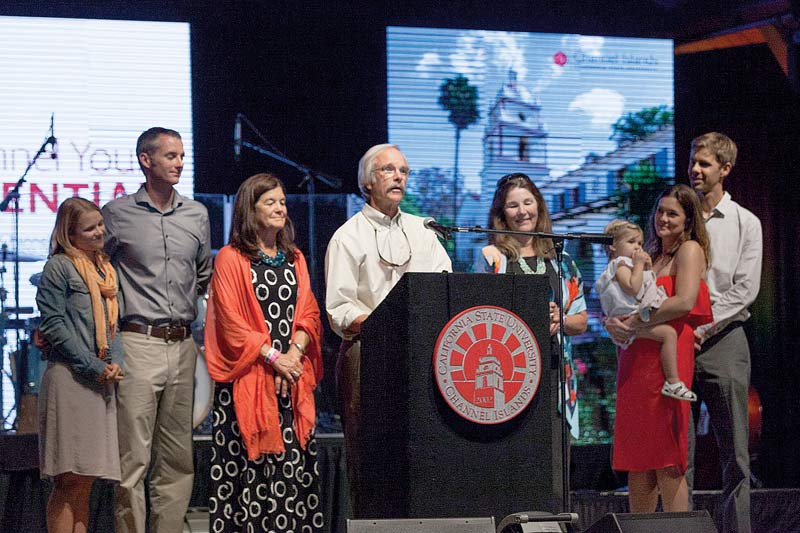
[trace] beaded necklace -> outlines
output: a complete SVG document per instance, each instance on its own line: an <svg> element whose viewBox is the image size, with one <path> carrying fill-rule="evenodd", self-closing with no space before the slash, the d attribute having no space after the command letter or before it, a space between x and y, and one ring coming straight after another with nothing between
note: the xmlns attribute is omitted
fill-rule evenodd
<svg viewBox="0 0 800 533"><path fill-rule="evenodd" d="M278 250L275 257L271 257L261 250L259 248L258 253L260 262L266 265L274 267L279 267L283 265L286 257L282 250Z"/></svg>
<svg viewBox="0 0 800 533"><path fill-rule="evenodd" d="M536 261L536 270L531 269L526 260L522 256L518 256L517 262L521 269L525 274L544 274L546 270L545 262L541 260L538 256L534 257Z"/></svg>

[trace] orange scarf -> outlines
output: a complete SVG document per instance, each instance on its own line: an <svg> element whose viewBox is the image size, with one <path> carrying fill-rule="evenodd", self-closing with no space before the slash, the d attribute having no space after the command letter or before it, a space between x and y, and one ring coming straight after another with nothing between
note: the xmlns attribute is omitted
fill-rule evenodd
<svg viewBox="0 0 800 533"><path fill-rule="evenodd" d="M65 254L73 264L89 290L92 306L93 316L95 327L95 337L98 350L97 356L101 359L106 359L109 345L107 329L112 340L115 338L119 310L117 298L117 279L115 270L108 259L102 253L97 253L95 257L97 264L90 260L87 255L81 252ZM105 298L107 313L107 318L104 311L102 298ZM105 277L101 276L97 271L102 271ZM107 327L101 327L107 322Z"/></svg>
<svg viewBox="0 0 800 533"><path fill-rule="evenodd" d="M277 454L285 451L279 420L277 398L274 382L274 369L258 354L262 344L272 344L260 305L253 291L250 270L250 260L228 244L216 255L204 330L206 358L210 375L216 382L233 382L233 401L238 424L249 460L255 460L263 454ZM297 249L295 259L295 269L298 289L292 335L301 328L310 339L303 362L304 370L299 381L291 390L295 430L301 449L305 449L314 426L316 413L313 392L323 373L321 350L322 327L318 305L311 290L309 276L304 257Z"/></svg>

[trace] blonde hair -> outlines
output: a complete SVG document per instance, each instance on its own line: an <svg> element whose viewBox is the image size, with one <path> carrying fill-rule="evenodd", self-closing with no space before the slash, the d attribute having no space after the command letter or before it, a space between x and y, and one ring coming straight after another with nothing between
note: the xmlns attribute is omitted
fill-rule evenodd
<svg viewBox="0 0 800 533"><path fill-rule="evenodd" d="M80 255L79 249L75 248L71 240L71 236L74 235L78 227L80 217L87 212L96 212L102 214L98 206L91 202L83 198L77 197L71 197L62 202L58 208L55 225L50 240L50 256L62 253L75 257ZM106 257L101 251L96 253L101 257Z"/></svg>
<svg viewBox="0 0 800 533"><path fill-rule="evenodd" d="M690 152L693 154L702 149L706 149L715 156L720 165L724 165L730 163L731 167L735 166L737 155L737 147L734 141L724 134L716 132L710 132L692 139Z"/></svg>
<svg viewBox="0 0 800 533"><path fill-rule="evenodd" d="M604 244L603 247L610 259L614 254L610 247L624 239L625 236L631 232L636 232L644 237L644 232L638 225L622 219L615 219L607 224L604 229L604 234L611 236L613 240L612 244Z"/></svg>

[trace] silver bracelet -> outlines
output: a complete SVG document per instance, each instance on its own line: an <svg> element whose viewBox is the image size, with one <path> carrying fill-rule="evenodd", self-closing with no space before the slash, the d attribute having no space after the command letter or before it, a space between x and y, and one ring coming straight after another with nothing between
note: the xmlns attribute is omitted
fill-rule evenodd
<svg viewBox="0 0 800 533"><path fill-rule="evenodd" d="M292 342L292 345L296 347L300 352L302 355L306 355L306 348L301 345L300 343L296 342Z"/></svg>

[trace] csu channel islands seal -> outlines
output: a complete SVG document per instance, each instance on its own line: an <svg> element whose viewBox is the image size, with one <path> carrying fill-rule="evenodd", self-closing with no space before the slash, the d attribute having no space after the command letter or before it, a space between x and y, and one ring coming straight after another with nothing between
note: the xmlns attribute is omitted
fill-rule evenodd
<svg viewBox="0 0 800 533"><path fill-rule="evenodd" d="M477 306L465 310L453 317L441 331L434 348L433 363L436 382L447 404L463 418L479 424L497 424L509 421L524 411L536 394L541 376L541 352L530 327L515 314L503 308L492 306Z"/></svg>

